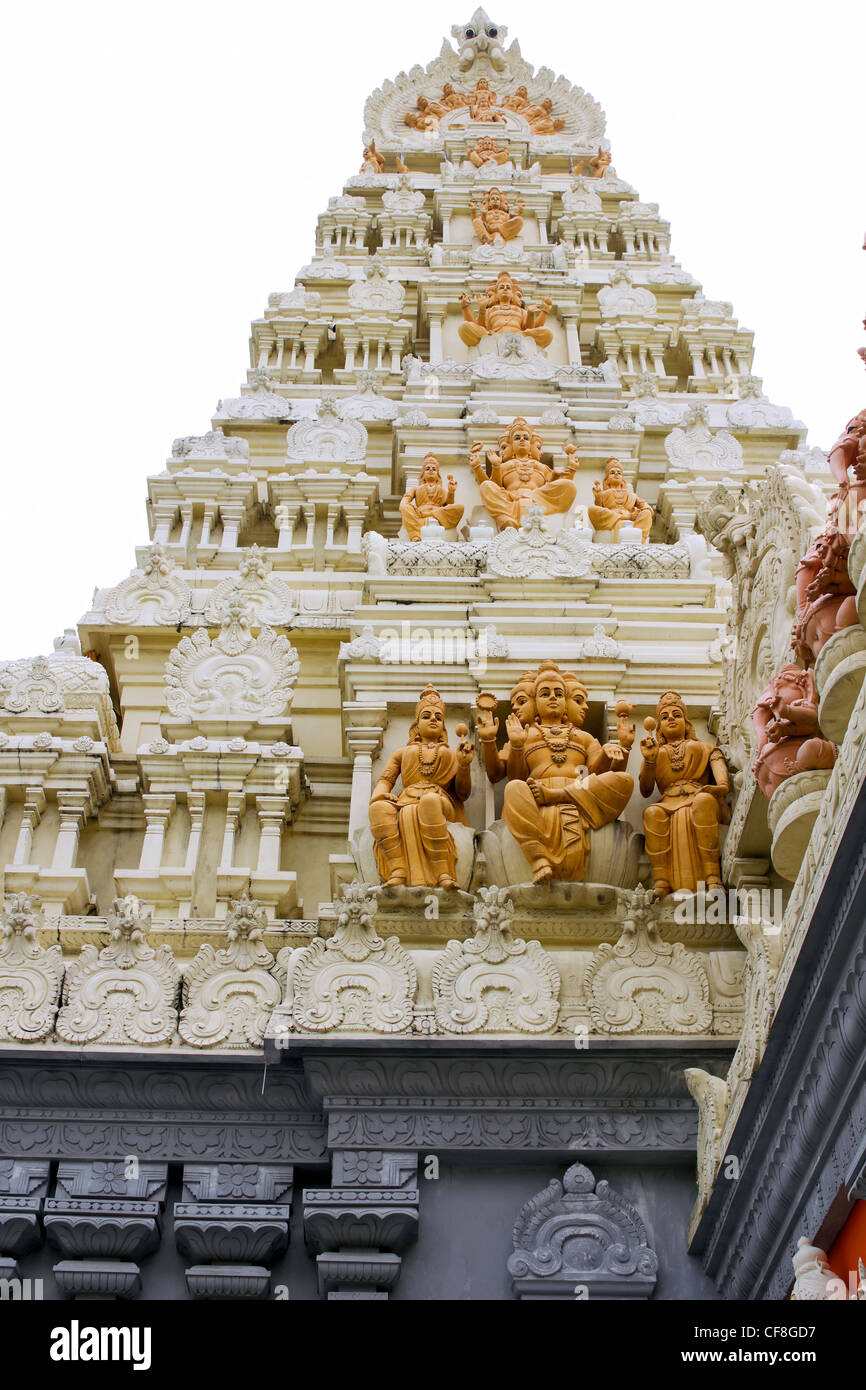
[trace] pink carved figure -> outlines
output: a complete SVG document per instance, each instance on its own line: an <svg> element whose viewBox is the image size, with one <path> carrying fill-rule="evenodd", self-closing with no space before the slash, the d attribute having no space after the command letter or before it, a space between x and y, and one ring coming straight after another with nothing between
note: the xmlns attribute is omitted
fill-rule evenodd
<svg viewBox="0 0 866 1390"><path fill-rule="evenodd" d="M793 665L786 665L773 677L756 704L752 717L758 740L758 751L752 768L761 791L768 800L784 780L798 772L832 768L837 756L836 746L821 735L818 722L818 699L812 671Z"/></svg>
<svg viewBox="0 0 866 1390"><path fill-rule="evenodd" d="M862 517L861 508L866 499L866 409L850 420L845 429L829 451L828 460L831 472L839 484L839 489L831 500L830 515L836 526L852 539L859 527Z"/></svg>
<svg viewBox="0 0 866 1390"><path fill-rule="evenodd" d="M813 666L824 645L836 633L857 624L856 592L847 569L849 546L848 538L839 530L829 530L818 536L798 566L796 574L796 587L798 611L792 634L792 644L796 657L807 667Z"/></svg>

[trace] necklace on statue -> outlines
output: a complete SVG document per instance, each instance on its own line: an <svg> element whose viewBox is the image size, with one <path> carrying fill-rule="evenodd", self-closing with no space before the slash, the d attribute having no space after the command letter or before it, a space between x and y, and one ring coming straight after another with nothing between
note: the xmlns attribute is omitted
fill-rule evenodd
<svg viewBox="0 0 866 1390"><path fill-rule="evenodd" d="M683 771L685 762L687 743L685 739L675 743L668 743L667 748L671 769L674 771Z"/></svg>
<svg viewBox="0 0 866 1390"><path fill-rule="evenodd" d="M542 737L550 752L553 763L559 765L563 764L566 760L571 726L561 727L557 726L549 728L543 725L538 725Z"/></svg>
<svg viewBox="0 0 866 1390"><path fill-rule="evenodd" d="M432 757L425 757L425 746L422 742L419 746L419 764L421 773L424 777L428 777L432 774L436 764L438 753L438 744L432 746Z"/></svg>

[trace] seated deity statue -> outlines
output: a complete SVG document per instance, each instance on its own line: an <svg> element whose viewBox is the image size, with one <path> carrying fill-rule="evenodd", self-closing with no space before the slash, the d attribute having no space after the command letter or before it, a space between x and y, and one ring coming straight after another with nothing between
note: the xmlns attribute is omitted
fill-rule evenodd
<svg viewBox="0 0 866 1390"><path fill-rule="evenodd" d="M672 891L696 891L702 881L708 890L721 888L719 825L730 821L727 799L730 787L728 767L721 749L698 739L684 702L677 692L664 692L657 704L657 724L651 717L644 721L648 734L639 744L643 758L638 782L643 796L650 797L657 786L661 798L643 811L646 850L652 866L655 896L664 897Z"/></svg>
<svg viewBox="0 0 866 1390"><path fill-rule="evenodd" d="M363 161L360 169L360 173L367 173L380 174L384 172L385 166L385 158L376 149L375 141L373 139L370 144L364 147L363 156Z"/></svg>
<svg viewBox="0 0 866 1390"><path fill-rule="evenodd" d="M553 118L552 113L553 103L551 98L546 98L538 105L530 105L522 113L528 122L533 133L540 135L554 134L565 128L566 120L559 118Z"/></svg>
<svg viewBox="0 0 866 1390"><path fill-rule="evenodd" d="M813 666L827 641L838 632L858 622L855 591L848 572L849 540L843 531L828 529L818 536L799 564L796 572L797 618L793 627L792 644L795 655L807 668Z"/></svg>
<svg viewBox="0 0 866 1390"><path fill-rule="evenodd" d="M545 884L554 878L574 882L585 878L592 832L616 820L626 806L633 791L633 778L624 770L629 747L618 741L602 745L582 728L588 705L587 688L571 673L563 672L552 662L544 662L535 675L531 698L535 709L525 724L516 712L506 719L508 742L504 819L530 866L535 884ZM489 737L489 726L484 726L481 738Z"/></svg>
<svg viewBox="0 0 866 1390"><path fill-rule="evenodd" d="M502 166L509 158L509 149L500 145L490 136L480 136L476 141L474 146L467 152L466 158L477 168L481 168L490 162Z"/></svg>
<svg viewBox="0 0 866 1390"><path fill-rule="evenodd" d="M527 510L535 504L548 514L566 514L577 498L573 476L579 466L574 445L565 446L568 462L565 471L559 472L542 462L542 438L521 418L517 418L499 441L499 451L487 450L485 463L483 444L477 443L472 446L469 459L470 468L480 485L481 500L500 531L510 527L520 529ZM486 469L489 463L491 471L489 477Z"/></svg>
<svg viewBox="0 0 866 1390"><path fill-rule="evenodd" d="M477 83L474 91L469 93L468 101L470 117L473 122L505 124L506 119L502 112L497 110L498 98L489 85L487 79L481 78Z"/></svg>
<svg viewBox="0 0 866 1390"><path fill-rule="evenodd" d="M449 822L467 824L464 805L471 791L472 746L462 737L455 750L448 746L443 702L433 687L427 686L419 699L407 745L391 755L372 794L369 813L377 865L385 887L405 885L456 889L457 849L448 828ZM399 778L403 780L401 791L395 796L393 789Z"/></svg>
<svg viewBox="0 0 866 1390"><path fill-rule="evenodd" d="M495 697L482 694L477 699L476 730L488 779L493 785L507 776L511 744L507 741L500 753L495 740L499 730L499 720L494 715ZM525 728L534 720L536 713L534 695L536 672L530 671L523 674L512 690L510 696L512 713Z"/></svg>
<svg viewBox="0 0 866 1390"><path fill-rule="evenodd" d="M447 530L452 530L458 526L463 515L464 507L454 502L456 482L453 476L448 475L447 486L443 483L438 460L433 453L428 453L423 461L418 484L405 494L400 504L400 511L406 531L411 541L420 541L422 528L426 522L435 521Z"/></svg>
<svg viewBox="0 0 866 1390"><path fill-rule="evenodd" d="M405 124L410 127L422 131L437 131L441 115L445 114L446 108L442 104L430 100L420 95L416 103L416 109L408 111L404 118Z"/></svg>
<svg viewBox="0 0 866 1390"><path fill-rule="evenodd" d="M444 84L442 96L440 99L441 104L448 110L458 109L469 105L469 99L467 95L456 90L451 83Z"/></svg>
<svg viewBox="0 0 866 1390"><path fill-rule="evenodd" d="M768 800L787 778L799 772L832 768L836 759L836 746L822 736L818 721L818 697L812 671L786 664L771 680L751 713L758 746L752 769L759 787Z"/></svg>
<svg viewBox="0 0 866 1390"><path fill-rule="evenodd" d="M552 302L547 298L542 299L541 306L531 305L524 307L523 294L519 284L507 271L502 271L485 292L479 292L476 299L478 305L477 318L471 312L469 295L463 294L459 298L464 320L458 330L461 340L469 347L477 346L483 337L502 333L520 334L533 340L541 350L546 348L553 339L552 331L544 327Z"/></svg>
<svg viewBox="0 0 866 1390"><path fill-rule="evenodd" d="M622 525L627 524L640 529L642 543L646 542L653 523L653 508L637 496L626 482L622 466L617 458L609 458L606 463L603 483L596 481L593 486L594 505L589 506L588 511L590 522L597 531L612 531L617 541Z"/></svg>
<svg viewBox="0 0 866 1390"><path fill-rule="evenodd" d="M590 160L590 166L593 171L591 177L598 178L604 178L607 169L611 163L612 157L610 153L599 148L597 155Z"/></svg>
<svg viewBox="0 0 866 1390"><path fill-rule="evenodd" d="M512 216L508 197L499 188L492 188L483 195L480 207L474 200L470 201L470 213L474 230L482 245L492 244L497 235L505 241L511 240L519 236L523 226L522 212L525 205L522 199L517 200L518 213Z"/></svg>

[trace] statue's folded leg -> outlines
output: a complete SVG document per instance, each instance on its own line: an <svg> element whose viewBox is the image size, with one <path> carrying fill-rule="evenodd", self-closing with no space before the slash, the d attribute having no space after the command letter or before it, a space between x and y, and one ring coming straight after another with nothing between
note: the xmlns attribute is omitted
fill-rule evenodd
<svg viewBox="0 0 866 1390"><path fill-rule="evenodd" d="M399 510L408 536L411 541L416 541L420 540L420 533L423 520L415 507L410 504L405 505L401 502Z"/></svg>
<svg viewBox="0 0 866 1390"><path fill-rule="evenodd" d="M653 524L654 514L650 507L639 509L630 523L642 532L642 541L646 541Z"/></svg>
<svg viewBox="0 0 866 1390"><path fill-rule="evenodd" d="M460 504L451 504L438 509L435 515L440 524L447 530L456 528L459 524L463 515L463 506Z"/></svg>
<svg viewBox="0 0 866 1390"><path fill-rule="evenodd" d="M607 508L597 505L589 505L588 510L588 515L591 524L596 531L617 531L618 514Z"/></svg>
<svg viewBox="0 0 866 1390"><path fill-rule="evenodd" d="M571 797L592 829L598 829L616 819L627 806L634 788L634 779L627 773L610 771L598 774L592 774L573 785L570 791Z"/></svg>
<svg viewBox="0 0 866 1390"><path fill-rule="evenodd" d="M646 849L653 871L655 889L663 896L671 891L671 872L670 857L671 839L669 814L660 806L654 805L644 809L643 815Z"/></svg>
<svg viewBox="0 0 866 1390"><path fill-rule="evenodd" d="M544 484L535 490L532 498L549 513L567 513L575 501L576 495L576 486L572 480L567 478L558 478Z"/></svg>
<svg viewBox="0 0 866 1390"><path fill-rule="evenodd" d="M553 331L543 327L538 328L528 329L523 330L523 335L532 339L540 349L546 348L553 340Z"/></svg>
<svg viewBox="0 0 866 1390"><path fill-rule="evenodd" d="M515 216L507 220L503 225L501 230L501 234L504 240L508 240L513 239L520 235L523 227L523 217Z"/></svg>
<svg viewBox="0 0 866 1390"><path fill-rule="evenodd" d="M487 329L476 323L468 321L464 321L459 325L458 332L461 339L468 347L475 347L487 333Z"/></svg>

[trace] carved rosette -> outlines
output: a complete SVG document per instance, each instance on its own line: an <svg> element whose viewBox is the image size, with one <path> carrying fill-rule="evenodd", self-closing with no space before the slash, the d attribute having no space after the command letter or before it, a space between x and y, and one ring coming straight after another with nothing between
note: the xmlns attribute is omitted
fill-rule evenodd
<svg viewBox="0 0 866 1390"><path fill-rule="evenodd" d="M615 946L602 942L587 969L586 983L591 1021L596 1031L616 1034L639 1033L646 1035L710 1033L713 1022L707 971L699 956L679 944L667 943L660 937L651 890L638 888L632 892L620 939Z"/></svg>
<svg viewBox="0 0 866 1390"><path fill-rule="evenodd" d="M111 933L110 944L99 952L93 944L85 944L78 959L67 967L61 1007L55 1029L63 1042L156 1046L170 1042L177 1023L176 1003L181 974L169 946L163 945L156 951L146 944L151 919L133 895L116 900L107 920Z"/></svg>
<svg viewBox="0 0 866 1390"><path fill-rule="evenodd" d="M659 1261L649 1244L646 1229L636 1209L605 1181L597 1182L591 1171L578 1162L567 1170L562 1181L554 1180L525 1204L513 1228L514 1250L507 1263L516 1294L521 1298L574 1298L576 1285L584 1287L590 1303L595 1298L650 1298L655 1286Z"/></svg>
<svg viewBox="0 0 866 1390"><path fill-rule="evenodd" d="M378 936L374 923L378 890L356 883L345 886L336 932L328 941L317 939L301 952L293 973L292 1024L297 1031L325 1032L336 1031L398 1033L411 1031L417 975L414 963L395 935L385 940Z"/></svg>
<svg viewBox="0 0 866 1390"><path fill-rule="evenodd" d="M8 896L0 918L0 1040L12 1042L39 1042L51 1035L57 1009L63 970L61 946L56 944L45 950L38 942L38 932L43 922L40 898L18 893Z"/></svg>
<svg viewBox="0 0 866 1390"><path fill-rule="evenodd" d="M537 942L512 938L509 925L514 909L508 888L479 888L474 908L476 933L463 942L450 940L434 964L432 980L435 1012L439 1028L446 1033L471 1033L483 1031L513 1031L532 1034L553 1031L557 1025L560 976L552 959Z"/></svg>
<svg viewBox="0 0 866 1390"><path fill-rule="evenodd" d="M203 1048L220 1047L234 1049L261 1047L271 1012L281 1003L285 986L285 966L277 962L262 940L267 921L262 904L243 896L232 907L228 920L228 947L217 951L208 943L203 944L184 977L183 1004L178 1026L180 1037L190 1045Z"/></svg>

